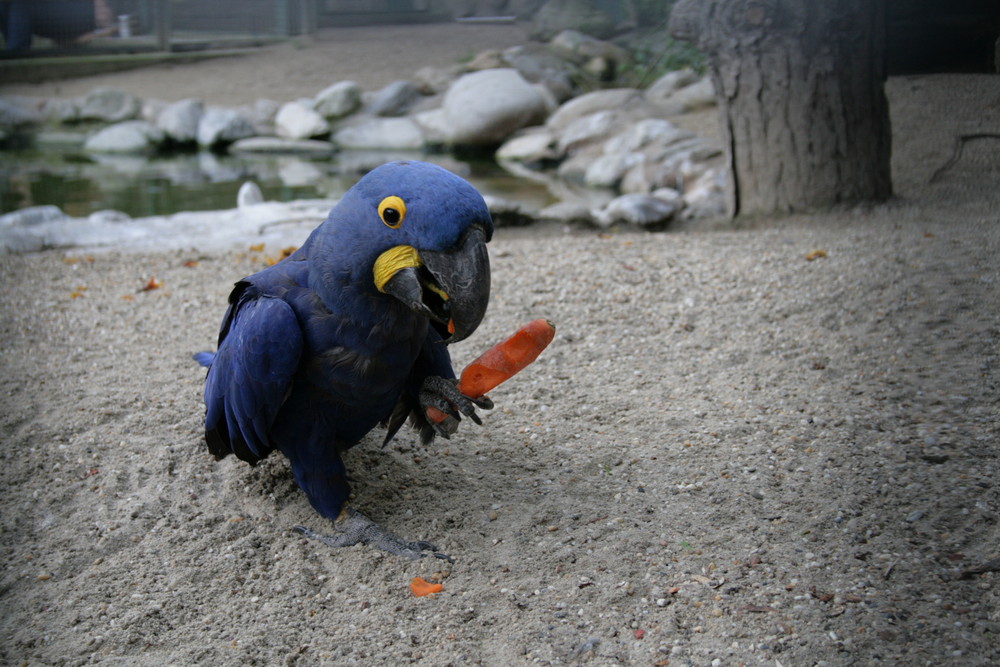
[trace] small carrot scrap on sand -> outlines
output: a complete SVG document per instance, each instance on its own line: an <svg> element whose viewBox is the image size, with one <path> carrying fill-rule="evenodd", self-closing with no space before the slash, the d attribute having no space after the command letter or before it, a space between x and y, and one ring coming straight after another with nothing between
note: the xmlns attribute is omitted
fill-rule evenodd
<svg viewBox="0 0 1000 667"><path fill-rule="evenodd" d="M827 257L826 251L821 249L816 249L809 252L804 256L807 261L813 261L817 259Z"/></svg>
<svg viewBox="0 0 1000 667"><path fill-rule="evenodd" d="M418 576L413 578L410 583L410 589L414 596L421 597L440 592L443 590L443 585L439 583L431 583Z"/></svg>
<svg viewBox="0 0 1000 667"><path fill-rule="evenodd" d="M151 276L151 277L144 287L139 290L144 292L159 289L163 285L162 281L157 280L155 277Z"/></svg>
<svg viewBox="0 0 1000 667"><path fill-rule="evenodd" d="M555 326L545 319L536 319L522 326L509 338L493 346L468 365L462 372L457 388L463 394L471 398L479 398L535 361L540 354L554 338ZM440 423L447 417L445 413L430 406L427 410L427 418L434 423Z"/></svg>

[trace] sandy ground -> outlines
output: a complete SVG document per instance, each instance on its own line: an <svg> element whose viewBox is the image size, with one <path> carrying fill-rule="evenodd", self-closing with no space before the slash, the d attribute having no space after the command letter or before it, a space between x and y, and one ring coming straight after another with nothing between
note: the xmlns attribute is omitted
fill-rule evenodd
<svg viewBox="0 0 1000 667"><path fill-rule="evenodd" d="M998 133L996 77L915 77L891 82L898 200L872 209L758 221L753 229L649 235L537 229L500 230L493 242L494 299L481 331L452 351L459 365L527 319L546 316L559 325L557 339L532 369L492 393L497 405L482 428L467 426L451 441L423 448L410 433L381 451L377 432L350 454L358 507L403 536L432 540L456 561L406 561L361 546L336 551L291 533L297 523L324 530L278 455L253 469L233 459L215 463L205 450L200 428L202 372L189 355L212 345L231 282L261 266L257 254L242 252L9 256L0 263L3 503L0 507L0 662L5 664L256 665L428 664L759 665L984 665L1000 663L1000 574L974 571L1000 556L998 440L1000 196L996 139L971 139L956 164L929 183L963 133ZM433 598L414 598L407 585L415 575L443 577L444 591ZM171 71L158 71L161 88L177 90ZM152 275L163 287L140 292Z"/></svg>

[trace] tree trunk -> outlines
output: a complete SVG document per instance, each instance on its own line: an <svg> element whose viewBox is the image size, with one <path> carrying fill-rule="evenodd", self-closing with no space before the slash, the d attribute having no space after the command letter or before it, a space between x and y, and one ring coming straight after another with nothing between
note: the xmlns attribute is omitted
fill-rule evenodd
<svg viewBox="0 0 1000 667"><path fill-rule="evenodd" d="M883 0L678 0L670 18L670 34L677 39L693 42L706 54L720 108L729 172L728 208L731 215L824 209L835 205L885 200L892 192L890 172L891 138L887 102L884 93L885 29Z"/></svg>

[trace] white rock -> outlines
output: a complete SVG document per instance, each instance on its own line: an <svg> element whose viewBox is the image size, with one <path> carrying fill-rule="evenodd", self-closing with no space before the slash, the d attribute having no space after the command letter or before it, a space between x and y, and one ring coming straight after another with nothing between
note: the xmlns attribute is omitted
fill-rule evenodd
<svg viewBox="0 0 1000 667"><path fill-rule="evenodd" d="M154 98L147 98L141 101L141 109L137 119L146 121L156 126L159 115L170 105L166 101Z"/></svg>
<svg viewBox="0 0 1000 667"><path fill-rule="evenodd" d="M519 129L541 122L546 113L545 101L541 94L514 69L502 68L469 73L454 82L444 96L442 107L446 143L459 146L485 146L498 144Z"/></svg>
<svg viewBox="0 0 1000 667"><path fill-rule="evenodd" d="M559 202L541 209L537 214L539 219L545 221L562 223L566 224L575 223L593 224L595 220L591 210L587 205L571 202Z"/></svg>
<svg viewBox="0 0 1000 667"><path fill-rule="evenodd" d="M612 200L597 216L598 223L604 227L609 227L617 223L625 223L637 225L648 228L659 228L665 225L681 207L677 201L667 201L645 194L626 194Z"/></svg>
<svg viewBox="0 0 1000 667"><path fill-rule="evenodd" d="M665 102L669 96L679 89L697 82L699 78L697 74L691 70L686 68L679 70L672 71L663 75L646 88L643 94L647 101L657 104L661 104Z"/></svg>
<svg viewBox="0 0 1000 667"><path fill-rule="evenodd" d="M0 218L0 252L28 252L51 248L115 248L121 250L141 250L161 252L170 249L190 248L195 238L199 249L245 247L249 238L276 247L301 244L318 222L324 219L335 201L307 200L284 203L270 202L222 211L183 212L168 216L156 216L134 220L119 212L99 212L85 218L74 218L63 215L45 214L36 223L4 225L5 216Z"/></svg>
<svg viewBox="0 0 1000 667"><path fill-rule="evenodd" d="M423 132L416 122L408 118L373 118L359 124L342 128L335 133L333 139L334 143L341 147L355 149L382 149L415 150L420 149L426 144Z"/></svg>
<svg viewBox="0 0 1000 667"><path fill-rule="evenodd" d="M497 151L495 155L498 160L510 160L526 162L532 162L555 157L553 146L555 139L554 134L543 128L538 128L526 131L506 141Z"/></svg>
<svg viewBox="0 0 1000 667"><path fill-rule="evenodd" d="M557 111L548 118L546 124L551 130L560 131L578 119L600 111L630 108L642 103L642 95L639 90L631 88L622 88L596 91L579 96L568 101L559 107Z"/></svg>
<svg viewBox="0 0 1000 667"><path fill-rule="evenodd" d="M246 181L241 186L237 195L237 207L241 209L263 203L264 199L263 195L258 185L254 182L250 181Z"/></svg>
<svg viewBox="0 0 1000 667"><path fill-rule="evenodd" d="M135 118L141 110L141 102L137 97L119 89L109 88L99 88L90 92L85 98L80 110L80 118L114 123Z"/></svg>
<svg viewBox="0 0 1000 667"><path fill-rule="evenodd" d="M179 143L189 143L196 140L199 122L204 109L203 101L196 99L187 99L170 104L161 111L157 119L156 124L165 134L170 139Z"/></svg>
<svg viewBox="0 0 1000 667"><path fill-rule="evenodd" d="M104 128L88 138L84 145L85 150L104 153L143 153L153 149L164 140L164 134L160 129L145 121L134 120L117 123Z"/></svg>
<svg viewBox="0 0 1000 667"><path fill-rule="evenodd" d="M317 140L296 140L271 137L249 137L237 141L230 145L228 151L232 153L259 153L282 154L293 154L319 156L327 156L336 152L336 146L330 142Z"/></svg>
<svg viewBox="0 0 1000 667"><path fill-rule="evenodd" d="M275 130L277 135L282 138L295 140L302 139L307 139L324 135L329 133L330 127L327 121L320 113L308 108L299 102L290 102L282 105L275 118Z"/></svg>
<svg viewBox="0 0 1000 667"><path fill-rule="evenodd" d="M28 108L9 99L0 98L0 127L8 128L12 128L37 122L41 119L41 114Z"/></svg>
<svg viewBox="0 0 1000 667"><path fill-rule="evenodd" d="M314 109L326 118L334 119L346 116L358 110L361 105L361 88L355 81L341 81L326 88L316 96Z"/></svg>
<svg viewBox="0 0 1000 667"><path fill-rule="evenodd" d="M605 153L631 152L640 150L653 143L667 144L683 138L690 138L696 136L692 133L678 128L665 119L653 118L646 118L638 121L610 139L604 144Z"/></svg>
<svg viewBox="0 0 1000 667"><path fill-rule="evenodd" d="M644 162L644 156L640 153L632 152L628 153L616 153L603 155L591 162L584 174L584 183L590 187L603 187L612 188L618 185L628 170Z"/></svg>
<svg viewBox="0 0 1000 667"><path fill-rule="evenodd" d="M561 156L578 150L584 145L599 142L603 142L622 128L629 120L628 111L621 109L614 109L595 112L576 119L561 131L557 144L558 151Z"/></svg>
<svg viewBox="0 0 1000 667"><path fill-rule="evenodd" d="M66 218L66 215L59 207L51 205L28 207L0 215L0 228L21 227L30 227Z"/></svg>
<svg viewBox="0 0 1000 667"><path fill-rule="evenodd" d="M710 169L703 174L686 189L683 197L685 205L684 218L699 218L720 217L726 215L725 172L721 169Z"/></svg>
<svg viewBox="0 0 1000 667"><path fill-rule="evenodd" d="M683 206L683 194L675 188L663 187L655 190L651 193L652 196L658 199L669 202L676 203L680 206Z"/></svg>
<svg viewBox="0 0 1000 667"><path fill-rule="evenodd" d="M449 127L447 118L443 109L437 108L415 113L411 117L421 129L425 137L428 144L435 145L446 144L449 131Z"/></svg>
<svg viewBox="0 0 1000 667"><path fill-rule="evenodd" d="M709 77L704 77L700 81L680 89L677 92L670 96L669 100L677 104L685 111L690 111L715 106L717 102L715 95L714 87Z"/></svg>
<svg viewBox="0 0 1000 667"><path fill-rule="evenodd" d="M227 144L237 140L251 136L256 133L251 120L244 115L234 110L216 107L210 107L205 110L200 119L197 134L197 143L204 147L211 147L221 144Z"/></svg>
<svg viewBox="0 0 1000 667"><path fill-rule="evenodd" d="M263 98L256 100L247 110L248 117L253 125L257 134L273 134L275 121L276 116L282 105L279 101Z"/></svg>

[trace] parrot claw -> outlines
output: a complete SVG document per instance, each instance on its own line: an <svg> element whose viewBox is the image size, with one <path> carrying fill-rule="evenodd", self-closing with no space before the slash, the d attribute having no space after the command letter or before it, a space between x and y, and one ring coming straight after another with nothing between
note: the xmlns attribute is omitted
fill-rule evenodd
<svg viewBox="0 0 1000 667"><path fill-rule="evenodd" d="M395 535L352 508L345 508L334 522L335 534L327 535L317 533L303 526L295 526L294 530L308 538L314 539L332 547L341 547L365 544L394 555L401 556L414 560L430 555L454 563L453 559L445 554L438 552L436 546L426 541L407 541Z"/></svg>
<svg viewBox="0 0 1000 667"><path fill-rule="evenodd" d="M425 379L419 395L420 404L425 408L433 407L448 415L450 419L433 425L438 434L446 439L457 429L457 422L461 420L461 415L465 415L478 425L482 426L482 421L475 411L476 407L483 409L492 409L494 405L493 401L486 396L475 398L466 396L457 389L457 380L432 376Z"/></svg>

